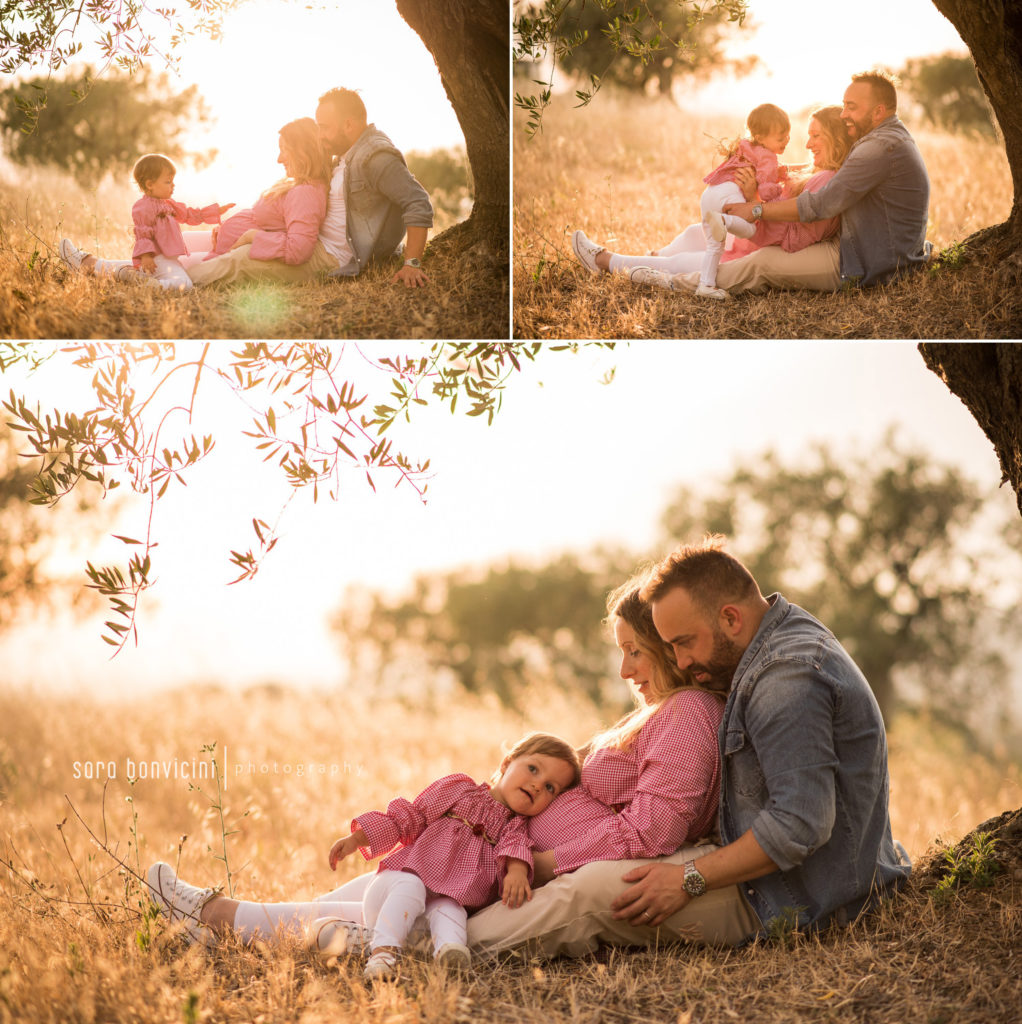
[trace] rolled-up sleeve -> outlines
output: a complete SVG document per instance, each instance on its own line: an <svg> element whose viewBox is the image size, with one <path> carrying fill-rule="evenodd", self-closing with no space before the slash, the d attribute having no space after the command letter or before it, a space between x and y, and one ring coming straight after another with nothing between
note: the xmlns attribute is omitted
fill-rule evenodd
<svg viewBox="0 0 1022 1024"><path fill-rule="evenodd" d="M312 184L299 184L290 189L283 198L282 209L284 224L283 230L258 230L253 240L250 255L252 259L261 260L279 259L289 265L300 265L308 261L315 247L321 225L325 217L327 208L327 196L325 187Z"/></svg>
<svg viewBox="0 0 1022 1024"><path fill-rule="evenodd" d="M368 163L367 172L375 188L402 209L402 218L405 226L431 227L433 223L433 210L428 194L399 157L385 150L373 155Z"/></svg>
<svg viewBox="0 0 1022 1024"><path fill-rule="evenodd" d="M838 763L834 745L834 692L820 672L808 663L788 662L773 668L769 685L758 688L749 703L746 715L746 727L761 769L767 797L765 805L750 826L759 844L781 870L791 870L830 839L836 816L836 775Z"/></svg>
<svg viewBox="0 0 1022 1024"><path fill-rule="evenodd" d="M526 820L519 816L510 819L493 850L498 864L498 878L502 879L507 873L507 860L511 858L518 859L526 863L528 867L528 879L531 885L533 878L533 861L532 850L534 845L528 836Z"/></svg>
<svg viewBox="0 0 1022 1024"><path fill-rule="evenodd" d="M836 174L823 188L815 192L804 191L796 199L800 221L814 221L839 216L887 177L889 170L889 160L885 157L886 150L882 143L864 140L848 157Z"/></svg>

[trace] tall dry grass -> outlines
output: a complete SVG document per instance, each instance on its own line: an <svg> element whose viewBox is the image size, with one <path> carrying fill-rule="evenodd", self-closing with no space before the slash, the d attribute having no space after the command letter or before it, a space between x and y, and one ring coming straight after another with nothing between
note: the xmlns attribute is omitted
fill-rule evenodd
<svg viewBox="0 0 1022 1024"><path fill-rule="evenodd" d="M19 169L9 165L0 169L0 338L132 338L155 339L204 338L507 338L509 330L509 289L505 256L498 251L468 252L436 238L454 224L453 214L439 212L423 262L430 286L414 290L390 282L398 264L374 267L356 278L294 285L244 285L194 290L186 295L172 294L144 285L69 274L57 255L59 240L66 236L95 255L106 258L128 258L133 245L130 211L138 192L108 176L96 190L84 190L65 174L47 168Z"/></svg>
<svg viewBox="0 0 1022 1024"><path fill-rule="evenodd" d="M518 117L514 137L514 335L521 338L808 337L839 338L1019 337L1022 332L1022 299L990 275L988 266L917 276L889 287L845 294L782 293L738 296L732 304L696 300L691 296L631 285L625 275L591 277L571 254L571 233L578 228L616 252L643 253L666 244L685 226L698 221L702 179L715 164L714 139L734 136L742 126L728 119L697 117L668 102L603 91L587 109L573 109L570 98L559 96L545 114L542 133L529 140ZM991 142L941 134L910 125L931 176L929 238L940 251L983 227L1004 221L1011 210L1012 188L1004 148ZM806 125L795 119L785 162L798 163L810 160L804 146Z"/></svg>
<svg viewBox="0 0 1022 1024"><path fill-rule="evenodd" d="M358 696L300 694L268 686L242 695L197 688L125 703L34 695L10 689L0 693L0 833L4 859L15 869L0 868L0 1022L364 1021L707 1022L738 1018L760 1021L1013 1021L1022 995L1018 967L1020 877L1006 876L987 892L965 894L943 908L913 889L870 919L839 933L785 945L761 944L742 950L608 951L592 957L541 963L517 957L501 964L478 964L463 978L446 976L426 961L408 960L403 981L367 988L354 961L328 967L298 948L243 947L228 941L211 953L190 947L138 913L138 890L91 838L73 811L128 865L180 857L182 876L206 883L225 882L220 820L209 799L180 778L127 782L128 760L190 763L214 739L228 770L224 801L228 858L238 896L263 900L309 898L360 870L347 862L336 877L326 867L326 850L355 812L417 789L439 775L458 769L483 779L496 765L501 747L532 727L559 727L571 741L581 741L603 723L594 709L557 695L543 694L526 719L480 698L374 705ZM898 724L891 740L892 815L896 832L918 860L938 836L949 842L991 814L1022 804L1022 774L1017 765L994 763ZM114 762L115 780L76 778L76 763Z"/></svg>

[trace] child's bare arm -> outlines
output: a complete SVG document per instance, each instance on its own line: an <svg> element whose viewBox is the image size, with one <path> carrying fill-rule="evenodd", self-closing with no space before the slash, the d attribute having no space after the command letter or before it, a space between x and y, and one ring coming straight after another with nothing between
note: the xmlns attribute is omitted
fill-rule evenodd
<svg viewBox="0 0 1022 1024"><path fill-rule="evenodd" d="M368 845L368 838L362 829L357 829L349 835L336 840L329 851L329 863L331 870L336 870L337 864L355 852L361 847Z"/></svg>
<svg viewBox="0 0 1022 1024"><path fill-rule="evenodd" d="M516 908L532 898L532 892L528 882L529 867L527 863L516 858L508 858L506 871L501 887L502 902L512 908Z"/></svg>

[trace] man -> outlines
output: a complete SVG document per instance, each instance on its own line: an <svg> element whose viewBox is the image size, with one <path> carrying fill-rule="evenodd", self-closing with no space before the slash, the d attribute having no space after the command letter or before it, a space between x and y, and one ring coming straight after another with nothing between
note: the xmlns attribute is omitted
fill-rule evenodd
<svg viewBox="0 0 1022 1024"><path fill-rule="evenodd" d="M766 599L745 567L724 550L721 536L676 551L656 566L644 592L659 634L673 647L679 667L690 670L699 683L730 688L719 736L723 763L719 825L723 846L683 864L660 862L636 868L623 877L634 884L612 903L616 918L653 927L685 909L687 918L698 920L702 893L737 886L764 930L777 920L812 928L846 922L906 881L911 868L902 848L892 840L889 816L886 737L879 709L863 675L830 631L805 611L775 594Z"/></svg>
<svg viewBox="0 0 1022 1024"><path fill-rule="evenodd" d="M803 191L797 198L767 203L730 204L724 211L751 220L812 222L841 215L840 281L865 286L886 282L926 262L925 235L928 214L929 180L920 152L904 124L897 117L897 93L890 77L878 71L854 75L844 95L842 117L854 142L846 160L833 179L817 192Z"/></svg>
<svg viewBox="0 0 1022 1024"><path fill-rule="evenodd" d="M331 276L356 276L370 261L389 257L407 233L403 265L392 278L408 287L424 286L428 280L420 265L434 213L426 192L408 169L403 157L386 135L367 122L366 108L356 91L335 87L320 98L315 117L325 146L337 162L332 177L327 215L320 230L320 241L336 263Z"/></svg>

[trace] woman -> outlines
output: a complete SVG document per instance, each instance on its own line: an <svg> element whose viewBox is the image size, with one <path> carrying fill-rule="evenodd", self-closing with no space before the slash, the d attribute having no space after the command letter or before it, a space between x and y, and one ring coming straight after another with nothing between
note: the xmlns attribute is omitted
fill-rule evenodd
<svg viewBox="0 0 1022 1024"><path fill-rule="evenodd" d="M490 907L469 919L469 943L478 952L488 953L527 943L548 954L585 952L602 942L620 945L648 945L659 937L737 943L758 931L759 921L735 887L713 891L700 898L698 923L689 907L656 930L633 927L612 918L610 901L626 888L620 876L648 859L666 854L671 862L692 857L693 844L714 832L720 781L720 760L717 731L723 712L723 696L697 686L678 670L667 647L656 633L649 608L638 596L643 577L637 576L615 591L608 600L608 619L622 654L621 676L632 683L637 709L586 745L581 783L529 822L529 834L542 852L534 853L537 883L552 878L521 908ZM307 936L321 951L335 953L361 938L361 901L372 874L362 876L305 905L240 903L176 881L165 866L149 878L158 904L168 917L184 920L192 937L202 942L231 927L244 942L279 935Z"/></svg>
<svg viewBox="0 0 1022 1024"><path fill-rule="evenodd" d="M699 273L705 253L705 236L701 225L691 225L662 250L643 256L631 256L612 253L592 242L581 232L575 232L573 247L581 262L594 272L608 271L628 273L634 282L655 284L666 288L689 287L687 275ZM811 257L819 263L821 287L829 290L836 287L838 260L836 242L828 242L839 232L839 217L806 224L757 223L754 238L747 240L736 239L732 248L723 255L720 288L740 290L752 286L748 268L739 263L724 270L726 266L766 247L779 246L789 253L800 253L816 245ZM804 190L817 191L832 178L847 156L852 143L837 105L816 110L810 117L806 147L813 156L812 173L792 181L782 194L782 198L792 198ZM685 279L676 280L673 275L686 275Z"/></svg>

